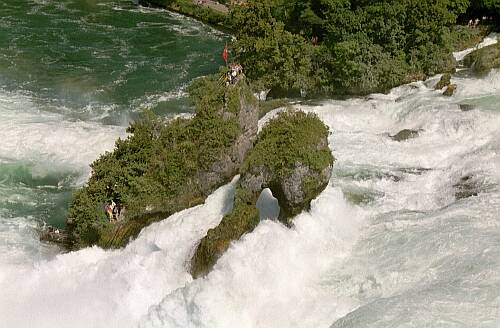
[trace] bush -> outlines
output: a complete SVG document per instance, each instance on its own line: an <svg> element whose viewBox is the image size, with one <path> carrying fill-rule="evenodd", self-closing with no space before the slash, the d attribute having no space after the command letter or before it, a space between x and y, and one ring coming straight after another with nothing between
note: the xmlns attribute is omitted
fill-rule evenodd
<svg viewBox="0 0 500 328"><path fill-rule="evenodd" d="M424 0L420 1L410 0L396 1L340 0L322 1L248 0L246 6L234 8L231 18L237 37L235 48L238 56L247 69L249 78L263 89L277 88L305 90L310 94L362 94L385 91L399 84L430 74L453 71L455 64L451 56L454 43L453 27L459 14L463 14L469 5L469 0ZM318 45L313 45L317 39Z"/></svg>
<svg viewBox="0 0 500 328"><path fill-rule="evenodd" d="M92 174L87 185L75 193L69 212L71 219L70 230L78 247L99 243L103 239L112 240L107 234L113 231L103 209L105 204L113 200L126 208L126 220L141 222L126 228L134 233L139 232L141 227L153 220L151 213L161 213L165 215L186 207L203 198L202 187L196 179L198 171L207 170L227 152L241 132L239 127L237 112L230 116L224 114L226 103L238 103L239 93L234 91L247 88L245 82L241 81L239 86L225 88L218 82L218 74L194 81L189 89L192 100L196 108L196 115L191 119L178 118L167 122L151 113L147 113L127 129L131 135L126 139L116 141L114 152L107 152L91 164ZM119 243L112 241L113 246L123 246ZM127 232L123 232L123 238L128 237Z"/></svg>

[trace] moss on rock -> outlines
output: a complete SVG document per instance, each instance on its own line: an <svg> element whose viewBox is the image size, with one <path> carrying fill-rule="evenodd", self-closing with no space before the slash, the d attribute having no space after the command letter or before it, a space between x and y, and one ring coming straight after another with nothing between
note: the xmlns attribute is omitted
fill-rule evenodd
<svg viewBox="0 0 500 328"><path fill-rule="evenodd" d="M483 76L488 74L493 68L500 68L500 44L498 43L480 49L473 52L469 54L464 58L463 62L465 66L470 67L473 73L479 76Z"/></svg>
<svg viewBox="0 0 500 328"><path fill-rule="evenodd" d="M259 224L259 214L255 204L258 198L253 194L239 187L236 192L235 196L233 209L230 214L226 215L222 220L218 226L208 231L206 236L201 240L191 261L191 272L194 277L198 277L209 272L220 256L228 249L231 242L238 239L244 234L252 231Z"/></svg>
<svg viewBox="0 0 500 328"><path fill-rule="evenodd" d="M142 228L152 222L160 220L179 210L199 204L214 190L228 181L237 173L246 153L251 147L257 133L258 105L244 79L235 85L227 87L220 84L217 75L197 80L188 90L196 108L196 115L191 119L178 118L167 122L151 114L146 115L142 120L132 124L128 130L131 134L126 140L117 140L114 151L103 155L91 165L92 173L88 183L75 194L69 212L68 228L77 248L97 244L103 247L121 247L138 234ZM109 222L102 207L112 199L126 209L123 220L116 223Z"/></svg>
<svg viewBox="0 0 500 328"><path fill-rule="evenodd" d="M241 175L235 198L233 211L222 219L220 225L208 232L206 237L202 239L195 252L191 262L191 272L195 278L207 273L226 250L233 240L237 240L244 234L252 231L258 223L259 217L256 207L257 200L263 189L269 188L277 199L280 206L280 220L287 225L291 225L291 218L305 209L309 209L310 203L327 185L330 177L334 159L328 147L328 129L319 119L316 115L299 112L286 112L280 114L269 122L259 135L254 147L250 152L241 169Z"/></svg>
<svg viewBox="0 0 500 328"><path fill-rule="evenodd" d="M436 90L440 90L449 85L450 85L451 81L451 74L447 73L446 73L444 74L443 74L438 82L435 87Z"/></svg>

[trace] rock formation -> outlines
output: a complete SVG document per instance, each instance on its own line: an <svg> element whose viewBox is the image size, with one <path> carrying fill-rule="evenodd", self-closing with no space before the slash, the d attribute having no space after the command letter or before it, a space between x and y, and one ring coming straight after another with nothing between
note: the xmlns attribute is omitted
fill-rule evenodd
<svg viewBox="0 0 500 328"><path fill-rule="evenodd" d="M435 87L436 90L440 90L449 85L450 85L451 81L451 74L449 73L444 73L438 82Z"/></svg>
<svg viewBox="0 0 500 328"><path fill-rule="evenodd" d="M92 164L92 175L87 185L75 194L69 213L68 228L77 248L96 244L104 248L121 247L138 234L142 228L153 222L163 219L178 211L202 203L209 194L222 185L227 183L236 175L247 153L252 147L257 135L258 105L245 80L226 87L220 84L216 76L197 80L190 89L190 95L196 105L196 115L190 119L176 119L165 124L158 118L137 122L128 131L133 133L127 140L118 140L114 151L106 154ZM102 208L112 200L127 210L122 221L110 222Z"/></svg>
<svg viewBox="0 0 500 328"><path fill-rule="evenodd" d="M463 59L463 63L466 67L470 67L473 73L478 76L482 76L486 75L494 68L500 68L500 42L477 50L469 54Z"/></svg>
<svg viewBox="0 0 500 328"><path fill-rule="evenodd" d="M194 277L206 274L225 251L233 240L237 240L245 233L252 231L257 225L259 221L259 214L255 204L262 190L269 188L278 201L280 208L280 221L289 226L293 217L309 207L311 202L328 184L332 170L333 158L328 147L328 128L314 115L301 112L283 112L268 123L260 134L254 148L250 152L243 164L239 184L236 191L233 210L223 218L219 226L209 230L206 237L202 239L195 252L191 262L191 272Z"/></svg>
<svg viewBox="0 0 500 328"><path fill-rule="evenodd" d="M395 135L389 136L392 139L399 142L418 137L421 130L414 130L408 129L404 129L400 131Z"/></svg>
<svg viewBox="0 0 500 328"><path fill-rule="evenodd" d="M453 95L457 88L457 85L455 84L449 84L446 89L443 93L444 97L445 96L451 97Z"/></svg>

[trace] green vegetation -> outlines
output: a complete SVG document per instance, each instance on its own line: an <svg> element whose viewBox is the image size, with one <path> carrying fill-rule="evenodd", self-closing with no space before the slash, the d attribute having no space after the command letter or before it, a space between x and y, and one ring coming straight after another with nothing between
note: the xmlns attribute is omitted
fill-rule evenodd
<svg viewBox="0 0 500 328"><path fill-rule="evenodd" d="M238 61L243 65L254 90L271 89L270 97L296 96L304 93L310 96L335 95L361 95L376 92L385 92L395 86L439 73L450 73L454 71L456 64L451 54L452 50L461 50L477 43L490 29L492 24L497 24L500 11L500 0L372 0L245 0L242 5L227 1L217 1L229 8L229 15L223 11L213 9L218 7L213 3L200 5L191 0L141 0L145 2L159 5L233 31L237 39L232 46ZM468 20L483 17L492 18L487 26L481 25L478 29L457 25L457 21L466 25Z"/></svg>
<svg viewBox="0 0 500 328"><path fill-rule="evenodd" d="M464 17L464 21L468 19L479 18L484 16L493 18L495 24L497 29L500 23L498 19L500 15L500 0L471 0L470 5L466 14Z"/></svg>
<svg viewBox="0 0 500 328"><path fill-rule="evenodd" d="M233 210L225 216L217 227L209 230L206 236L200 242L191 261L191 272L194 277L198 277L209 272L220 256L228 249L231 242L240 239L243 234L251 232L259 222L259 217L256 202L263 189L270 188L273 194L278 200L280 207L280 220L290 226L292 217L304 210L309 208L311 200L315 198L326 186L330 178L333 158L327 144L328 130L316 115L299 112L286 111L281 113L266 124L241 168L239 184L236 191Z"/></svg>
<svg viewBox="0 0 500 328"><path fill-rule="evenodd" d="M453 72L455 64L451 54L454 46L463 46L467 41L476 40L477 33L471 29L455 28L457 17L465 15L469 5L469 0L404 0L400 1L386 0L369 1L365 0L310 0L306 1L290 0L248 0L244 6L237 6L232 10L230 20L237 38L233 45L239 60L247 70L247 75L260 89L307 91L309 95L326 94L363 94L386 91L394 86L440 72Z"/></svg>
<svg viewBox="0 0 500 328"><path fill-rule="evenodd" d="M438 82L435 87L436 90L439 90L449 85L450 85L451 81L451 74L447 73L445 75L444 73Z"/></svg>
<svg viewBox="0 0 500 328"><path fill-rule="evenodd" d="M464 59L464 65L471 67L473 73L479 76L483 76L489 73L492 68L500 68L500 44L496 43L498 44L491 45L475 51L468 55Z"/></svg>
<svg viewBox="0 0 500 328"><path fill-rule="evenodd" d="M269 122L259 134L255 145L243 164L241 172L250 172L256 168L266 167L273 175L280 177L284 177L290 174L295 167L295 163L301 163L315 171L320 172L325 168L332 165L333 162L331 153L328 147L318 148L328 134L328 128L313 114L307 114L303 112L285 111Z"/></svg>
<svg viewBox="0 0 500 328"><path fill-rule="evenodd" d="M127 139L117 141L113 152L107 152L91 165L92 173L88 183L75 194L69 212L69 228L77 248L98 243L105 247L114 247L121 246L138 233L142 227L181 209L200 203L217 185L212 186L206 181L199 181L198 175L202 172L211 170L211 165L221 159L231 148L242 131L238 122L238 112L226 104L239 104L240 94L248 100L252 97L244 80L228 88L222 86L218 80L218 75L196 80L189 89L192 100L196 108L196 115L191 119L178 118L167 122L149 113L128 128L130 135ZM125 207L125 220L114 224L109 223L102 206L112 200Z"/></svg>
<svg viewBox="0 0 500 328"><path fill-rule="evenodd" d="M290 105L288 100L286 99L280 98L278 99L272 99L264 101L260 101L259 104L259 117L263 117L264 116L269 112L275 109L282 107L286 107Z"/></svg>
<svg viewBox="0 0 500 328"><path fill-rule="evenodd" d="M459 51L474 47L483 40L485 36L489 34L491 30L491 26L485 26L481 25L477 28L471 28L462 25L458 25L453 28L452 39L451 41L454 51Z"/></svg>
<svg viewBox="0 0 500 328"><path fill-rule="evenodd" d="M191 274L196 278L209 272L219 257L228 249L231 242L238 239L244 234L252 231L259 224L259 216L258 211L255 205L258 196L248 192L239 187L236 192L233 209L230 214L226 215L218 226L208 231L206 236L201 241L191 261Z"/></svg>

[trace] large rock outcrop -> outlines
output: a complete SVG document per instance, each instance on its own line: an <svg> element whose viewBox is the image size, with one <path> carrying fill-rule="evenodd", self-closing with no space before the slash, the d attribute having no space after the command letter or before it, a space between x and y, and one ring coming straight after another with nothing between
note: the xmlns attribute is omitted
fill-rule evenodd
<svg viewBox="0 0 500 328"><path fill-rule="evenodd" d="M202 239L197 247L191 262L191 272L194 277L206 274L225 251L233 240L237 240L244 234L253 230L259 222L259 215L256 205L257 199L264 189L269 188L278 201L280 208L279 220L287 225L291 225L293 217L305 209L309 209L311 200L315 198L328 184L332 171L333 157L328 146L328 128L314 115L301 112L283 112L267 124L259 135L254 147L249 153L242 166L240 180L236 191L233 210L223 218L219 226L209 230L206 237Z"/></svg>
<svg viewBox="0 0 500 328"><path fill-rule="evenodd" d="M92 175L87 185L75 194L69 213L68 229L76 248L97 244L105 248L122 247L139 233L141 229L153 222L163 219L178 211L202 203L210 193L222 185L227 183L236 175L247 153L252 147L257 135L258 103L244 79L234 85L224 86L219 83L217 76L196 80L188 91L196 106L196 115L190 119L177 118L167 123L156 117L150 117L133 124L128 130L133 134L125 140L118 140L114 151L104 155L92 164ZM112 201L116 202L123 209L116 222L111 222L102 207Z"/></svg>
<svg viewBox="0 0 500 328"><path fill-rule="evenodd" d="M494 68L500 68L500 42L477 50L467 55L463 60L464 65L471 68L471 70L474 74L478 76L482 76L486 75Z"/></svg>

